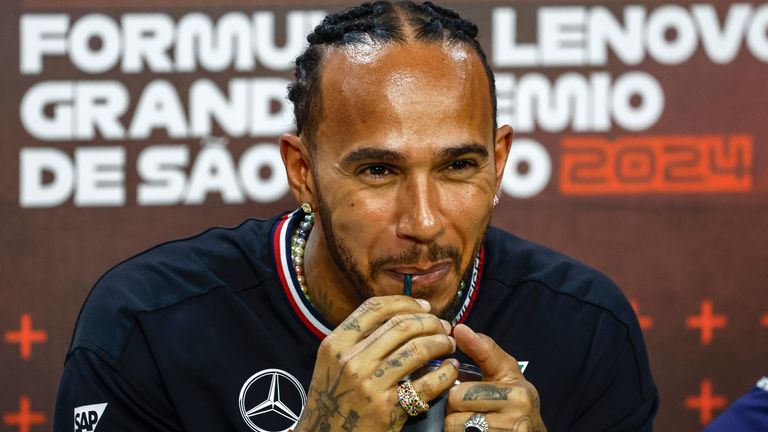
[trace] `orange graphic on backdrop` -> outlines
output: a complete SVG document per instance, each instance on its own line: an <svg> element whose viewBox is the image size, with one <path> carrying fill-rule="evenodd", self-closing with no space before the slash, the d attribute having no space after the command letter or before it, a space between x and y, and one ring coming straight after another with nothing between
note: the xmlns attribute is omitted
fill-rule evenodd
<svg viewBox="0 0 768 432"><path fill-rule="evenodd" d="M6 343L18 343L20 350L20 357L25 360L29 360L31 357L33 343L42 343L47 341L48 337L47 332L43 330L33 330L32 320L30 314L24 312L20 319L20 329L17 331L6 331L4 336Z"/></svg>
<svg viewBox="0 0 768 432"><path fill-rule="evenodd" d="M724 409L727 405L727 398L721 395L713 394L713 382L709 379L703 379L700 384L700 391L698 395L693 395L686 397L684 404L685 408L691 410L698 410L700 423L704 425L708 424L713 418L713 410L718 409Z"/></svg>
<svg viewBox="0 0 768 432"><path fill-rule="evenodd" d="M760 319L760 325L763 327L767 327L768 329L768 314L764 314Z"/></svg>
<svg viewBox="0 0 768 432"><path fill-rule="evenodd" d="M600 137L569 137L562 141L562 160L560 176L560 190L565 195L646 194L716 193L733 192L750 192L753 188L753 141L750 135L732 135L727 138L714 135L695 136L691 135L655 136L633 135L610 141Z"/></svg>
<svg viewBox="0 0 768 432"><path fill-rule="evenodd" d="M710 345L713 338L715 329L721 329L727 327L728 319L724 314L713 314L713 303L711 299L704 299L701 303L699 315L691 315L686 318L686 327L690 329L700 329L700 341L702 345Z"/></svg>
<svg viewBox="0 0 768 432"><path fill-rule="evenodd" d="M641 315L639 312L639 305L635 300L631 300L630 302L633 309L638 319L641 329L646 330L652 328L654 324L653 318L649 315Z"/></svg>
<svg viewBox="0 0 768 432"><path fill-rule="evenodd" d="M31 410L31 402L29 397L25 395L22 395L19 400L19 408L18 412L12 413L6 413L3 417L3 421L5 425L18 427L18 432L30 432L31 426L44 424L46 421L46 416L41 412L35 412Z"/></svg>

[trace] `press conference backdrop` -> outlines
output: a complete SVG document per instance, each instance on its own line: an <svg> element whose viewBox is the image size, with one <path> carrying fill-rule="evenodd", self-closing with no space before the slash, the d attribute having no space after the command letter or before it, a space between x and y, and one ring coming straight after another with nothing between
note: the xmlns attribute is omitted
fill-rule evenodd
<svg viewBox="0 0 768 432"><path fill-rule="evenodd" d="M480 38L496 74L500 123L510 123L516 132L494 224L569 254L609 274L630 297L644 331L661 400L657 431L698 431L768 370L768 3L685 3L596 1L559 2L489 1L445 2L479 24ZM289 195L275 137L293 129L291 107L285 97L294 58L304 49L306 33L329 11L339 10L349 2L214 0L11 0L3 2L0 122L1 271L0 288L0 431L50 431L57 383L78 310L93 283L110 266L161 241L194 234L212 225L234 225L249 217L267 217L296 205Z"/></svg>

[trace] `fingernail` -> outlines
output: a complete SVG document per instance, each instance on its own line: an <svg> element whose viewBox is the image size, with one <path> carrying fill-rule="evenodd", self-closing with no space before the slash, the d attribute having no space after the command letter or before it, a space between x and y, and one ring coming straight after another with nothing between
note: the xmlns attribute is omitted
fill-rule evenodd
<svg viewBox="0 0 768 432"><path fill-rule="evenodd" d="M456 342L454 338L450 336L448 336L448 337L451 342L453 348L452 352L455 352L457 347Z"/></svg>
<svg viewBox="0 0 768 432"><path fill-rule="evenodd" d="M460 366L460 362L456 359L450 358L452 359L447 359L446 362L450 363L454 368L458 370Z"/></svg>
<svg viewBox="0 0 768 432"><path fill-rule="evenodd" d="M427 300L421 299L416 299L416 300L421 306L424 311L428 311L431 309L431 305L430 304Z"/></svg>
<svg viewBox="0 0 768 432"><path fill-rule="evenodd" d="M450 323L445 320L441 320L443 319L440 320L446 333L449 334L451 333L451 327Z"/></svg>

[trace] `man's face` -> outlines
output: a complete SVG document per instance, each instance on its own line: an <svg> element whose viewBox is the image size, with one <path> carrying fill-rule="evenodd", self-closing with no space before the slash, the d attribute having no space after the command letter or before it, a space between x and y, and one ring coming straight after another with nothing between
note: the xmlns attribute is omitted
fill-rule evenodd
<svg viewBox="0 0 768 432"><path fill-rule="evenodd" d="M321 87L321 116L313 139L312 168L318 212L317 216L325 248L352 288L351 294L361 301L373 295L402 294L404 274L412 274L413 296L430 300L434 310L441 311L450 305L459 284L470 268L490 219L493 198L508 151L508 141L499 143L494 133L488 84L480 59L467 47L437 43L409 43L374 48L363 46L329 49L322 72Z"/></svg>

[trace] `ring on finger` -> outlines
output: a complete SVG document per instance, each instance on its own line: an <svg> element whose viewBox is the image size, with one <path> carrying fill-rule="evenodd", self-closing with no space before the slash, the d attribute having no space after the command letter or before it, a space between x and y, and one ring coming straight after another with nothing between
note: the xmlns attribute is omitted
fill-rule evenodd
<svg viewBox="0 0 768 432"><path fill-rule="evenodd" d="M420 395L414 390L411 380L406 380L397 385L397 392L400 404L406 413L410 416L416 416L428 410L429 408L429 404L421 399Z"/></svg>
<svg viewBox="0 0 768 432"><path fill-rule="evenodd" d="M464 423L464 432L488 432L489 428L485 415L481 413L475 413Z"/></svg>

